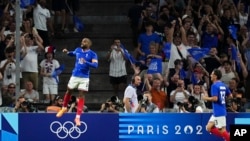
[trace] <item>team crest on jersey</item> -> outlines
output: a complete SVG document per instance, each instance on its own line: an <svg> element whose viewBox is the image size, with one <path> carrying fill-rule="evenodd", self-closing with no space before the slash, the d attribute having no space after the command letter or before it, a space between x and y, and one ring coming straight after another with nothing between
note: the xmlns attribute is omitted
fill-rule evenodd
<svg viewBox="0 0 250 141"><path fill-rule="evenodd" d="M78 63L80 64L84 64L84 58L79 58Z"/></svg>

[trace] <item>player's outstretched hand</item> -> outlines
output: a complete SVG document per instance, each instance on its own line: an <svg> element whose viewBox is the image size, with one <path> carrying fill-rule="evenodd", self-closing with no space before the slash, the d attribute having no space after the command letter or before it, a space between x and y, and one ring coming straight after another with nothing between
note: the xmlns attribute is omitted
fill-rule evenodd
<svg viewBox="0 0 250 141"><path fill-rule="evenodd" d="M66 48L61 51L64 53L68 53L68 50Z"/></svg>

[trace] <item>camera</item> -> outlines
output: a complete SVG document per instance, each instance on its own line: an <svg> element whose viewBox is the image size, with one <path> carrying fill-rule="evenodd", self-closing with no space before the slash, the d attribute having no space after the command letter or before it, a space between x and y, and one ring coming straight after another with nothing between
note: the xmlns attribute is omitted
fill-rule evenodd
<svg viewBox="0 0 250 141"><path fill-rule="evenodd" d="M117 96L112 96L110 99L112 103L112 105L113 105L115 110L122 112L124 111L124 106L120 100Z"/></svg>
<svg viewBox="0 0 250 141"><path fill-rule="evenodd" d="M227 99L226 103L227 111L229 111L230 113L231 109L232 108L233 108L233 103L235 103L236 107L236 109L234 109L235 111L239 112L243 110L242 107L244 107L244 103L243 105L242 100L241 98L234 98L232 99Z"/></svg>
<svg viewBox="0 0 250 141"><path fill-rule="evenodd" d="M187 103L177 102L177 106L182 107L186 107L187 105Z"/></svg>
<svg viewBox="0 0 250 141"><path fill-rule="evenodd" d="M22 106L19 108L23 108L27 107L28 111L30 112L34 112L36 109L37 105L34 105L36 104L29 101L30 100L27 100L23 101L20 105Z"/></svg>
<svg viewBox="0 0 250 141"><path fill-rule="evenodd" d="M12 69L11 65L10 63L7 69L7 79L11 79L12 77L11 73Z"/></svg>
<svg viewBox="0 0 250 141"><path fill-rule="evenodd" d="M120 112L124 112L124 106L120 100L117 96L113 96L105 103L104 104L104 109L110 112L113 112L113 109Z"/></svg>
<svg viewBox="0 0 250 141"><path fill-rule="evenodd" d="M31 104L27 101L23 101L21 104L21 106L29 106Z"/></svg>
<svg viewBox="0 0 250 141"><path fill-rule="evenodd" d="M106 102L105 105L105 109L110 107L111 106L110 103Z"/></svg>
<svg viewBox="0 0 250 141"><path fill-rule="evenodd" d="M188 107L188 103L184 102L185 103L179 102L178 101L177 105L180 109L183 108L187 111L190 112L191 112L190 108Z"/></svg>

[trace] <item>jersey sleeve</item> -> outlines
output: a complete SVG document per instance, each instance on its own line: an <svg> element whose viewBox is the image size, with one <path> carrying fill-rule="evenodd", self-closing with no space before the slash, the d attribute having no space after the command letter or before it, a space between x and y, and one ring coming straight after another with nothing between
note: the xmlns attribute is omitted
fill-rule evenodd
<svg viewBox="0 0 250 141"><path fill-rule="evenodd" d="M231 93L230 89L227 87L226 92L226 96L230 95Z"/></svg>
<svg viewBox="0 0 250 141"><path fill-rule="evenodd" d="M211 88L211 96L218 96L218 91L217 86L213 84Z"/></svg>
<svg viewBox="0 0 250 141"><path fill-rule="evenodd" d="M96 53L94 52L92 52L92 61L90 62L93 62L93 60L98 60L98 57Z"/></svg>

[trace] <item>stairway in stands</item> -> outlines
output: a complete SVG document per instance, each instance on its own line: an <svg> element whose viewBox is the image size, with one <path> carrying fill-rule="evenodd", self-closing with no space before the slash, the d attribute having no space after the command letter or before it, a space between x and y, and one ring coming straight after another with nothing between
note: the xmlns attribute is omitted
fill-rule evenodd
<svg viewBox="0 0 250 141"><path fill-rule="evenodd" d="M101 103L113 95L111 86L109 83L108 70L109 72L109 63L106 61L105 56L111 45L114 37L117 37L121 39L122 43L126 46L128 50L133 50L131 35L131 31L128 24L126 15L129 8L134 2L130 0L80 0L80 10L78 13L79 18L84 22L85 28L83 33L76 33L72 32L53 38L53 44L56 48L57 52L55 57L59 60L60 63L66 65L66 69L60 77L59 92L60 95L63 95L66 89L67 84L70 77L73 66L74 66L75 58L66 55L62 53L62 49L66 48L69 50L74 50L76 46L78 46L83 38L86 37L90 38L94 42L91 49L97 52L99 59L99 65L98 69L92 69L91 73L89 93L86 96L86 104L90 110L99 110ZM78 93L75 91L75 95ZM40 89L41 91L41 84Z"/></svg>

